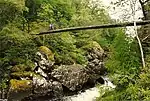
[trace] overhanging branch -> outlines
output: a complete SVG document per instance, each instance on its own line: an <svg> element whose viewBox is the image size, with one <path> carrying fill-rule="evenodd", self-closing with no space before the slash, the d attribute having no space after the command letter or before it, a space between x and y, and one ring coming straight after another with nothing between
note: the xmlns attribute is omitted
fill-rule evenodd
<svg viewBox="0 0 150 101"><path fill-rule="evenodd" d="M142 3L144 4L150 1L150 0L147 0Z"/></svg>
<svg viewBox="0 0 150 101"><path fill-rule="evenodd" d="M111 24L97 25L87 26L75 27L60 29L52 30L45 32L41 32L38 34L35 35L42 35L54 33L65 32L69 31L84 30L95 29L108 28L123 27L130 26L134 26L134 22L127 22L125 23ZM145 20L147 21L138 21L137 20L136 25L140 26L138 25L143 25L150 24L150 20Z"/></svg>

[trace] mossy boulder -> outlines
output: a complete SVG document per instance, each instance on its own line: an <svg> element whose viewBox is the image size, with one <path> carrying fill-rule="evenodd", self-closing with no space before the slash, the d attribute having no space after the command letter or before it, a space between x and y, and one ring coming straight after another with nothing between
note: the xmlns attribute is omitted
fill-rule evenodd
<svg viewBox="0 0 150 101"><path fill-rule="evenodd" d="M89 52L97 50L98 51L102 53L103 55L104 51L100 45L95 41L89 41L91 42L87 42L89 43L81 48Z"/></svg>
<svg viewBox="0 0 150 101"><path fill-rule="evenodd" d="M91 73L95 75L96 74L100 75L104 75L106 72L106 68L104 66L104 61L103 63L104 59L104 54L105 56L104 51L100 45L95 41L91 41L86 45L81 48L84 49L86 51L86 55L88 62L87 66L86 67L89 71Z"/></svg>
<svg viewBox="0 0 150 101"><path fill-rule="evenodd" d="M11 79L10 82L9 86L10 84L10 86L8 94L8 101L19 101L25 97L31 94L32 92L32 81L30 80L21 80Z"/></svg>
<svg viewBox="0 0 150 101"><path fill-rule="evenodd" d="M35 74L36 73L29 71L30 72L23 71L25 72L15 72L11 73L11 78L19 79L23 79L23 78L27 79L31 79Z"/></svg>
<svg viewBox="0 0 150 101"><path fill-rule="evenodd" d="M86 52L86 56L89 62L90 59L91 60L98 59L99 60L103 60L104 55L104 51L100 45L95 41L90 41L89 44L86 45L81 48L86 51L85 54Z"/></svg>
<svg viewBox="0 0 150 101"><path fill-rule="evenodd" d="M39 49L39 51L47 56L49 60L54 61L54 54L48 47L44 46L40 46Z"/></svg>
<svg viewBox="0 0 150 101"><path fill-rule="evenodd" d="M16 92L19 91L21 91L24 90L22 91L27 90L31 88L32 88L32 80L21 80L11 79L10 82L10 89Z"/></svg>

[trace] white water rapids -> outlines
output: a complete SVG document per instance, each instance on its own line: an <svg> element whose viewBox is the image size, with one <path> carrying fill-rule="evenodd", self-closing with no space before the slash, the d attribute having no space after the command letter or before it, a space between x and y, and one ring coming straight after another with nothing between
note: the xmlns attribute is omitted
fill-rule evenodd
<svg viewBox="0 0 150 101"><path fill-rule="evenodd" d="M64 98L64 101L96 101L96 98L100 96L100 93L98 88L96 87L91 88L84 91L86 92L82 92L76 95L70 96ZM105 89L106 87L115 88L116 86L110 81L109 80L107 77L101 77L104 79L105 83L102 85L100 86ZM104 95L104 92L103 93Z"/></svg>

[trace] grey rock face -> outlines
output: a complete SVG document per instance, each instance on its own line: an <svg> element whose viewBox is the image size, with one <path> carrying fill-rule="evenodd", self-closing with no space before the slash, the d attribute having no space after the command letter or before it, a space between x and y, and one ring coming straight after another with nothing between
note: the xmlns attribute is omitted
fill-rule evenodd
<svg viewBox="0 0 150 101"><path fill-rule="evenodd" d="M47 73L44 72L49 71L53 70L52 69L53 64L55 63L49 60L48 59L47 55L44 54L40 52L37 52L36 55L35 61L36 59L35 66L36 64L35 70L34 68L35 73L39 74L43 77L48 78L48 77Z"/></svg>
<svg viewBox="0 0 150 101"><path fill-rule="evenodd" d="M37 67L38 65L41 69L46 70L51 69L51 68L53 65L55 63L49 60L48 59L47 55L44 54L40 52L37 52L36 55L37 58L36 59Z"/></svg>
<svg viewBox="0 0 150 101"><path fill-rule="evenodd" d="M52 91L52 83L46 80L45 78L41 77L33 77L33 87L34 93L39 94L46 94L47 92Z"/></svg>
<svg viewBox="0 0 150 101"><path fill-rule="evenodd" d="M62 89L62 84L59 82L51 80L46 80L45 78L39 77L34 77L33 80L33 90L35 95L38 96L36 95L43 96L44 96L51 92L52 92L53 96L57 97L62 96L63 88Z"/></svg>
<svg viewBox="0 0 150 101"><path fill-rule="evenodd" d="M98 47L94 47L89 50L87 54L88 64L86 68L88 68L89 72L92 73L102 75L104 75L106 71L106 69L104 65L103 59L104 51L99 45Z"/></svg>
<svg viewBox="0 0 150 101"><path fill-rule="evenodd" d="M61 98L63 94L63 88L61 83L57 81L53 81L52 83L52 87L51 87L54 94L53 96L57 98L60 97Z"/></svg>
<svg viewBox="0 0 150 101"><path fill-rule="evenodd" d="M81 89L82 85L87 82L87 81L89 77L87 73L86 72L84 67L80 65L75 64L73 65L67 65L69 66L63 65L58 67L58 68L53 70L52 72L52 76L54 77L65 86L70 90L73 91L80 89Z"/></svg>

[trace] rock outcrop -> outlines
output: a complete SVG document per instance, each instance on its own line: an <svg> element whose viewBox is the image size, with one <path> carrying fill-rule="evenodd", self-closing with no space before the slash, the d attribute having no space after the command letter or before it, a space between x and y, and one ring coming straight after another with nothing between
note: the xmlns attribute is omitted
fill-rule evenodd
<svg viewBox="0 0 150 101"><path fill-rule="evenodd" d="M65 66L67 65L62 65L58 67L59 68L53 70L52 73L52 77L56 78L59 82L61 82L63 86L67 87L69 90L74 91L79 90L81 89L83 84L87 82L89 77L87 73L86 74L86 69L82 66L78 64L73 64L75 65L69 65Z"/></svg>
<svg viewBox="0 0 150 101"><path fill-rule="evenodd" d="M84 47L84 49L88 51L86 55L89 62L88 62L87 66L83 66L79 64L65 65L61 65L57 66L53 63L55 63L54 59L54 55L51 50L44 46L41 46L39 50L36 54L34 61L35 61L35 68L31 69L33 70L27 73L29 75L23 76L18 74L14 74L19 69L15 67L14 71L10 74L14 77L13 78L10 82L10 84L8 96L9 101L34 101L38 101L55 98L60 99L65 95L66 89L71 93L72 92L76 92L82 90L85 86L90 85L91 85L91 81L94 84L96 80L100 78L100 76L105 74L106 70L103 63L103 56L104 52L103 50L98 43L94 42L92 42L90 47ZM22 96L17 97L20 93Z"/></svg>
<svg viewBox="0 0 150 101"><path fill-rule="evenodd" d="M8 94L9 96L8 97L8 101L17 101L18 100L19 101L26 97L27 96L29 96L32 92L32 81L30 80L19 80L13 79L11 80L10 81L10 86Z"/></svg>
<svg viewBox="0 0 150 101"><path fill-rule="evenodd" d="M106 68L104 66L103 55L104 57L104 51L101 47L97 42L91 42L91 43L90 47L86 48L87 50L87 55L88 63L87 67L89 71L89 72L93 72L94 74L103 75L106 73Z"/></svg>

